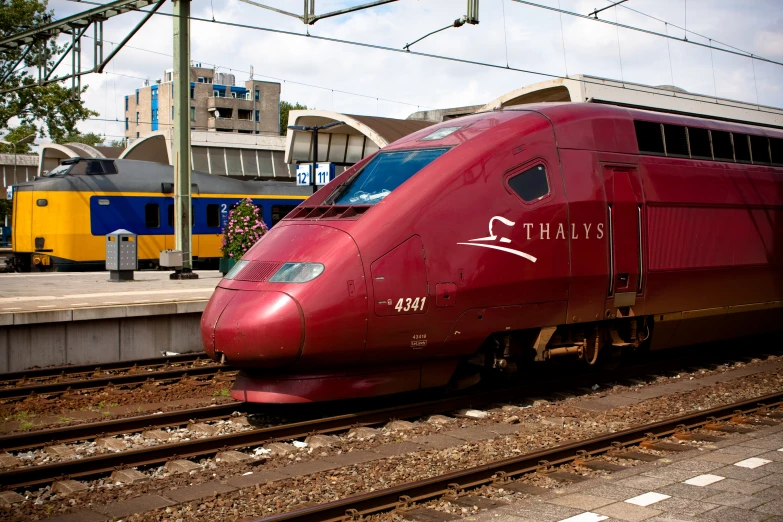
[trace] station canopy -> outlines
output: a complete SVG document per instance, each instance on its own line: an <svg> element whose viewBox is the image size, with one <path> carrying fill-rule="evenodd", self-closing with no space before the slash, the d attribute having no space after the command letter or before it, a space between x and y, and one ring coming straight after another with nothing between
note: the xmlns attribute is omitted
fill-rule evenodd
<svg viewBox="0 0 783 522"><path fill-rule="evenodd" d="M321 125L342 121L344 124L318 132L318 161L335 163L336 165L349 166L372 154L379 149L401 138L435 123L431 121L408 119L396 119L380 117L342 114L324 110L291 110L289 114L288 125L306 126ZM285 152L285 162L291 164L313 162L313 145L312 132L288 130Z"/></svg>

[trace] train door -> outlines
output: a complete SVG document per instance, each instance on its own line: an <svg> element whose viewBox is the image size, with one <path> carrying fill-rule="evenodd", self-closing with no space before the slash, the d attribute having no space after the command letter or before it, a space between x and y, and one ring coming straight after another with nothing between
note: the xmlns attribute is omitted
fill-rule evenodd
<svg viewBox="0 0 783 522"><path fill-rule="evenodd" d="M602 167L607 206L607 222L609 241L609 269L607 315L615 316L618 308L627 316L627 310L637 305L637 298L641 296L644 286L643 219L643 207L644 203L641 183L638 168L634 166L605 164Z"/></svg>

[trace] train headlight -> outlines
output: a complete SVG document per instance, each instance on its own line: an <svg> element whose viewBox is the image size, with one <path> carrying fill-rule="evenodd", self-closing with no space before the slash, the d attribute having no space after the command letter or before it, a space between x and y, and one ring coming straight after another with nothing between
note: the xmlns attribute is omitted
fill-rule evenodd
<svg viewBox="0 0 783 522"><path fill-rule="evenodd" d="M224 279L233 280L242 270L249 262L245 260L238 261L224 277Z"/></svg>
<svg viewBox="0 0 783 522"><path fill-rule="evenodd" d="M318 277L324 270L324 265L320 263L313 263L304 262L300 263L284 263L269 280L269 282L296 283L302 283L310 281Z"/></svg>

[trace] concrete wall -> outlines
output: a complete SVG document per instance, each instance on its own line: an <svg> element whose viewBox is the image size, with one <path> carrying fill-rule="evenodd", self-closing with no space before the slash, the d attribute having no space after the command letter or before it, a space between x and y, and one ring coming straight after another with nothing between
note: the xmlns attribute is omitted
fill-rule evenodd
<svg viewBox="0 0 783 522"><path fill-rule="evenodd" d="M203 351L200 335L200 320L206 301L124 306L7 314L3 314L4 324L0 324L0 373L20 371L34 367L88 364L96 364L161 356L162 351L182 353ZM13 324L9 324L7 317L13 315Z"/></svg>

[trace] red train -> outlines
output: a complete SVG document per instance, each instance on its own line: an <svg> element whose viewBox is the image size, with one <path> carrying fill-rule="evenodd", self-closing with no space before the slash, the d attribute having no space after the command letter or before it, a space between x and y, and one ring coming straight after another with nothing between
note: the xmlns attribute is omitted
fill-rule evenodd
<svg viewBox="0 0 783 522"><path fill-rule="evenodd" d="M779 329L783 314L783 130L593 104L529 104L452 120L407 136L357 164L307 200L255 245L219 285L202 317L202 338L208 355L243 369L231 393L235 399L256 402L294 403L372 396L445 385L464 386L480 378L556 357L578 357L591 364L643 345L653 350Z"/></svg>

